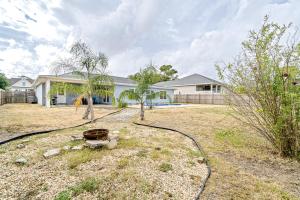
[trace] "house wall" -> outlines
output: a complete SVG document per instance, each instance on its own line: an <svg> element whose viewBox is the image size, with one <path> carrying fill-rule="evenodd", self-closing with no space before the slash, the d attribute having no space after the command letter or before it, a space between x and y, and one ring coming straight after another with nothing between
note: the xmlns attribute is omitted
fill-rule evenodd
<svg viewBox="0 0 300 200"><path fill-rule="evenodd" d="M214 92L210 91L197 91L196 89L196 85L191 85L187 86L174 86L175 90L174 93L175 95L180 94L210 94ZM222 85L221 87L221 94L222 92Z"/></svg>
<svg viewBox="0 0 300 200"><path fill-rule="evenodd" d="M43 90L42 92L43 88L43 84L39 84L36 88L36 94L37 100L39 105L43 105Z"/></svg>
<svg viewBox="0 0 300 200"><path fill-rule="evenodd" d="M22 79L18 81L10 87L10 90L13 91L17 90L21 91L25 91L27 89L31 89L32 87L32 85L28 80L24 79L22 81ZM24 82L24 86L23 84Z"/></svg>

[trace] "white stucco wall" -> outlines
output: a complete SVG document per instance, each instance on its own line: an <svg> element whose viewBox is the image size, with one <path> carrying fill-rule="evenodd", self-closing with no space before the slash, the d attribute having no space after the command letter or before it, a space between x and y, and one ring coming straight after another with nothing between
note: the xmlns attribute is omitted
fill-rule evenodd
<svg viewBox="0 0 300 200"><path fill-rule="evenodd" d="M42 97L43 99L42 94L43 94L42 91L42 84L41 84L37 86L36 89L36 94L37 100L39 105L42 105Z"/></svg>
<svg viewBox="0 0 300 200"><path fill-rule="evenodd" d="M165 91L167 92L167 96L169 96L169 98L165 99L160 99L159 97L153 100L152 102L155 103L169 103L171 98L171 101L173 101L174 97L174 90L172 89L163 89L151 88L152 91L157 92L161 91ZM116 100L118 99L120 95L124 90L132 89L136 88L134 86L130 86L116 85L115 88L114 97L115 95ZM136 104L137 102L133 100L130 100L126 99L125 102L129 104Z"/></svg>

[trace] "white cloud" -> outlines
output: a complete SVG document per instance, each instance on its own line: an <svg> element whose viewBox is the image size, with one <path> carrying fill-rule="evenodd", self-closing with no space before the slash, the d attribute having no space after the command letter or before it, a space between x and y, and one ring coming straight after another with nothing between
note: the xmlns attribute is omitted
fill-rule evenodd
<svg viewBox="0 0 300 200"><path fill-rule="evenodd" d="M296 0L227 0L213 2L209 0L189 0L183 1L179 0L167 1L155 0L151 1L145 0L92 0L88 2L76 0L68 1L53 0L49 1L25 1L19 0L10 2L0 1L0 70L11 76L24 74L34 76L40 73L48 73L50 63L58 56L64 55L65 50L69 48L76 39L83 39L96 50L106 53L110 59L110 70L112 74L125 76L134 73L152 60L156 65L169 64L175 65L181 75L187 75L191 73L201 73L215 78L215 72L214 63L222 61L228 61L239 53L241 40L246 39L249 29L256 29L261 25L264 15L269 14L272 20L281 23L293 22L299 27L300 15L297 8L300 8L300 1ZM6 44L6 48L2 48Z"/></svg>

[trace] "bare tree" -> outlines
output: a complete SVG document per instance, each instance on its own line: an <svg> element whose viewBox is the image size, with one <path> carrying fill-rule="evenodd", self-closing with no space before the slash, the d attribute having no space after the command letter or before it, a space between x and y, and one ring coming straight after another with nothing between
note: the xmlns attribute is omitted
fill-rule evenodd
<svg viewBox="0 0 300 200"><path fill-rule="evenodd" d="M237 117L252 127L265 138L284 156L297 157L300 153L300 130L299 126L300 120L300 87L296 84L299 77L300 66L299 59L299 45L295 36L287 33L291 25L280 25L269 22L267 15L262 26L258 31L250 31L249 39L242 43L242 54L232 62L222 67L216 66L220 77L227 85L228 92L231 100L229 102L233 109L238 113Z"/></svg>

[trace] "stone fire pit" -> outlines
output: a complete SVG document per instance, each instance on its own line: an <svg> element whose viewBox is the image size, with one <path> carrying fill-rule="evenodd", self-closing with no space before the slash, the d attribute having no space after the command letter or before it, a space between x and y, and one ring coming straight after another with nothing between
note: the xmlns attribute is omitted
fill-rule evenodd
<svg viewBox="0 0 300 200"><path fill-rule="evenodd" d="M86 140L86 145L90 148L94 149L102 147L107 147L105 148L111 149L115 148L117 145L118 135L116 135L110 134L108 129L91 129L86 131L85 132L84 130L83 135Z"/></svg>

